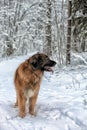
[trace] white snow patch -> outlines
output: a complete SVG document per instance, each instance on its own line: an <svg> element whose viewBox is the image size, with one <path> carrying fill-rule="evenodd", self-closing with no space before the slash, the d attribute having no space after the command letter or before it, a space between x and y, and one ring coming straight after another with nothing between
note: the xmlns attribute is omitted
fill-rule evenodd
<svg viewBox="0 0 87 130"><path fill-rule="evenodd" d="M28 55L20 57L16 57L12 59L8 60L5 60L1 61L0 66L0 130L87 130L87 70L86 68L74 69L66 69L58 71L60 69L58 68L56 69L54 74L49 73L45 73L41 86L38 99L36 106L36 111L37 115L32 117L32 116L27 113L26 117L22 119L18 116L18 108L14 108L15 98L16 98L13 80L14 78L14 73L16 69L19 64L33 54Z"/></svg>

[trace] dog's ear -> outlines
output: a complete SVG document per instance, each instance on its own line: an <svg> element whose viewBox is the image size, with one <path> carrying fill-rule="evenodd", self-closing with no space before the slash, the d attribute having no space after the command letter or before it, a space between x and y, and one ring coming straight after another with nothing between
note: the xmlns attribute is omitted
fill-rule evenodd
<svg viewBox="0 0 87 130"><path fill-rule="evenodd" d="M35 69L39 68L38 67L38 61L36 57L34 58L33 59L31 62L32 67Z"/></svg>
<svg viewBox="0 0 87 130"><path fill-rule="evenodd" d="M30 64L35 68L39 67L38 66L38 65L37 61L34 61Z"/></svg>
<svg viewBox="0 0 87 130"><path fill-rule="evenodd" d="M41 67L42 59L40 55L39 56L39 52L38 54L32 56L31 60L30 61L31 66L32 64L33 69L40 69Z"/></svg>

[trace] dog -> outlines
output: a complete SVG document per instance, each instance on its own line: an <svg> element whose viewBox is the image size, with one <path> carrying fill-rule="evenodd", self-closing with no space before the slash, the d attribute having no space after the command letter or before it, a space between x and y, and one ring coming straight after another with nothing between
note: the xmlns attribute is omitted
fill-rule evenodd
<svg viewBox="0 0 87 130"><path fill-rule="evenodd" d="M29 109L29 114L34 115L35 115L35 106L37 99L40 87L41 82L44 72L44 71L48 71L49 72L53 71L52 68L53 67L56 65L56 62L52 60L50 60L50 59L46 54L42 53L37 53L35 54L28 59L24 61L24 62L20 64L15 73L14 80L15 87L16 93L16 100L15 107L18 106L19 110L19 115L21 118L25 117L26 113L26 102L28 102L29 106L28 111Z"/></svg>

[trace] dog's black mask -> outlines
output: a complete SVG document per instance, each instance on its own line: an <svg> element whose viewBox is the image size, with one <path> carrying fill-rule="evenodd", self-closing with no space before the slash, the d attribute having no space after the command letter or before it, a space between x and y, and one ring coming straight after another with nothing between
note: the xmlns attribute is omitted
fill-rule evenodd
<svg viewBox="0 0 87 130"><path fill-rule="evenodd" d="M53 67L56 65L56 62L52 60L48 59L50 60L44 65L43 70L46 71L53 71L52 68Z"/></svg>

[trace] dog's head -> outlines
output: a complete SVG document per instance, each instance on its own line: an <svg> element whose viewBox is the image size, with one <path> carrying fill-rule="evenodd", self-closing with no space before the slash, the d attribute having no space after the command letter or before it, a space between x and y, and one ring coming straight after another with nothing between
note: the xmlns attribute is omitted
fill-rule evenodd
<svg viewBox="0 0 87 130"><path fill-rule="evenodd" d="M56 62L52 60L50 60L50 59L46 54L42 53L36 53L38 54L34 54L29 60L29 64L30 63L34 70L39 70L37 69L44 71L50 71L48 72L53 71L52 69L52 67L56 65Z"/></svg>

